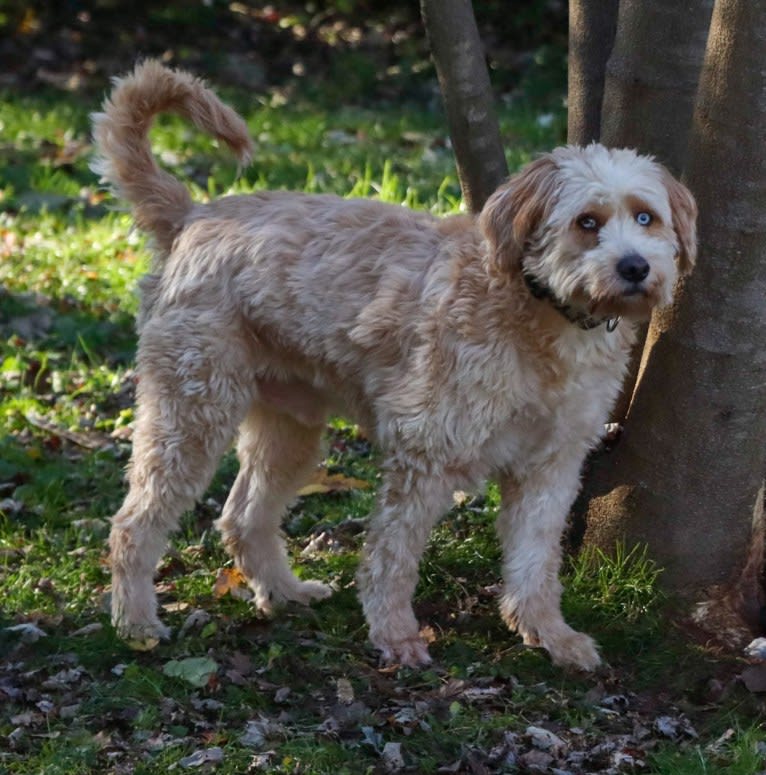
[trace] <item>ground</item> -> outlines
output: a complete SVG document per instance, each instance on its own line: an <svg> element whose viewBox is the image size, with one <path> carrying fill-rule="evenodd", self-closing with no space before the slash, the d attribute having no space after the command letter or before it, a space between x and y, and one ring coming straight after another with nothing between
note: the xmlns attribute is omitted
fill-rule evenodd
<svg viewBox="0 0 766 775"><path fill-rule="evenodd" d="M434 665L423 671L381 666L369 645L353 579L377 480L376 454L361 429L337 417L328 428L324 465L286 514L285 529L300 574L327 580L337 589L332 598L309 608L287 607L270 620L254 614L212 527L236 473L236 460L229 454L204 499L186 518L156 576L164 618L175 631L170 643L127 644L115 637L106 614L109 586L105 536L122 496L133 414L135 282L147 265L146 245L88 170L88 113L98 108L106 77L124 68L131 37L121 27L111 41L104 17L120 19L113 3L68 6L70 27L46 14L7 18L4 23L27 24L0 47L5 66L0 116L0 585L0 773L156 773L172 769L223 773L498 772L619 772L755 774L766 770L762 664L706 645L686 624L682 605L661 595L657 568L641 552L578 556L567 565L564 609L571 622L598 638L607 666L592 676L552 668L544 652L525 648L503 627L496 610L500 555L492 532L497 492L455 493L455 506L435 533L422 567L415 608L430 637ZM357 19L351 11L328 16L320 9L232 11L228 22L204 35L202 21L185 18L183 31L211 45L172 47L167 29L180 30L171 12L133 27L149 49L207 75L244 114L257 144L256 162L240 176L222 151L178 121L161 121L152 138L164 164L189 183L196 198L269 187L376 197L445 214L459 208L459 187L435 84L413 16ZM565 116L555 30L521 51L491 36L491 62L500 83L498 101L511 168L565 139ZM245 45L255 36L275 53L265 58ZM218 58L209 53L224 39L239 41ZM338 72L355 74L339 87Z"/></svg>

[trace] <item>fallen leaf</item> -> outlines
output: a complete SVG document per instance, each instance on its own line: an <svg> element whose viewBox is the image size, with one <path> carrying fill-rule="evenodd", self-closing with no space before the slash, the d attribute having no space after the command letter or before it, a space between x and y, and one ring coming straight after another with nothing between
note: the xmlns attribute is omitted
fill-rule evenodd
<svg viewBox="0 0 766 775"><path fill-rule="evenodd" d="M390 771L397 771L403 769L405 764L401 749L401 743L395 742L387 742L383 747L381 754L385 768Z"/></svg>
<svg viewBox="0 0 766 775"><path fill-rule="evenodd" d="M705 751L715 755L720 755L736 736L736 731L732 728L728 728L725 732L718 737L714 742L707 745Z"/></svg>
<svg viewBox="0 0 766 775"><path fill-rule="evenodd" d="M207 686L212 676L216 675L218 668L218 664L213 660L207 657L191 657L181 660L172 660L165 664L163 668L163 674L170 677L175 677L181 679L198 688L202 688Z"/></svg>
<svg viewBox="0 0 766 775"><path fill-rule="evenodd" d="M11 716L9 720L11 724L18 726L28 726L40 718L38 715L29 711L13 716Z"/></svg>
<svg viewBox="0 0 766 775"><path fill-rule="evenodd" d="M211 712L216 712L224 709L224 705L222 702L209 698L200 699L200 698L193 697L191 701L193 707L197 710ZM171 707L171 714L173 709Z"/></svg>
<svg viewBox="0 0 766 775"><path fill-rule="evenodd" d="M339 702L345 705L349 705L353 702L355 697L353 687L348 679L344 678L338 678L336 683L337 691L337 698Z"/></svg>
<svg viewBox="0 0 766 775"><path fill-rule="evenodd" d="M228 594L240 600L239 592L243 587L249 591L246 577L238 568L224 568L219 571L213 587L213 593L216 599Z"/></svg>
<svg viewBox="0 0 766 775"><path fill-rule="evenodd" d="M190 605L188 602L182 601L177 601L161 605L163 610L169 613L176 613L185 611L189 609Z"/></svg>
<svg viewBox="0 0 766 775"><path fill-rule="evenodd" d="M126 645L132 650L142 652L150 651L157 647L160 641L159 638L151 637L140 639L131 639L126 641Z"/></svg>
<svg viewBox="0 0 766 775"><path fill-rule="evenodd" d="M371 746L377 751L382 751L383 741L383 735L370 726L362 726L361 729L364 739L362 742Z"/></svg>
<svg viewBox="0 0 766 775"><path fill-rule="evenodd" d="M492 699L503 694L504 690L498 686L491 686L487 687L472 687L467 689L463 692L463 696L467 699L472 700L479 701Z"/></svg>
<svg viewBox="0 0 766 775"><path fill-rule="evenodd" d="M520 759L523 764L529 771L536 772L550 772L551 766L555 760L553 756L546 752L538 749L533 749L521 755Z"/></svg>
<svg viewBox="0 0 766 775"><path fill-rule="evenodd" d="M179 632L179 637L183 637L191 630L195 628L202 628L210 622L211 618L210 614L202 609L195 609L186 619Z"/></svg>
<svg viewBox="0 0 766 775"><path fill-rule="evenodd" d="M755 693L766 692L766 663L755 664L744 669L740 677L745 686L750 692Z"/></svg>
<svg viewBox="0 0 766 775"><path fill-rule="evenodd" d="M345 476L341 474L328 474L325 468L318 469L313 480L298 491L297 494L301 496L334 492L344 492L359 489L367 489L371 486L368 481Z"/></svg>
<svg viewBox="0 0 766 775"><path fill-rule="evenodd" d="M466 492L461 490L453 491L453 502L456 507L460 507L465 505L468 501L470 496Z"/></svg>
<svg viewBox="0 0 766 775"><path fill-rule="evenodd" d="M279 704L282 704L286 702L291 692L290 687L284 686L277 690L274 696L274 701Z"/></svg>
<svg viewBox="0 0 766 775"><path fill-rule="evenodd" d="M273 758L276 756L276 751L270 750L254 755L249 765L248 771L255 770L262 770L270 766Z"/></svg>
<svg viewBox="0 0 766 775"><path fill-rule="evenodd" d="M697 738L698 734L689 721L683 716L675 718L670 716L660 716L655 719L653 726L655 731L664 736L673 739L683 736L693 738Z"/></svg>
<svg viewBox="0 0 766 775"><path fill-rule="evenodd" d="M251 720L247 722L245 731L240 737L240 743L248 747L259 748L269 739L280 739L285 737L286 733L285 727L281 724L271 720L264 716L260 716L258 720Z"/></svg>
<svg viewBox="0 0 766 775"><path fill-rule="evenodd" d="M247 747L258 748L262 746L266 741L266 737L260 725L256 722L248 722L245 732L240 736L239 740L240 744Z"/></svg>
<svg viewBox="0 0 766 775"><path fill-rule="evenodd" d="M220 747L213 747L207 749L199 750L188 756L183 758L178 762L181 767L188 768L195 768L210 763L219 763L223 761L224 753Z"/></svg>
<svg viewBox="0 0 766 775"><path fill-rule="evenodd" d="M33 623L23 623L5 628L7 631L19 634L22 642L25 643L34 643L43 637L47 637L47 633Z"/></svg>
<svg viewBox="0 0 766 775"><path fill-rule="evenodd" d="M65 690L71 684L80 680L84 672L82 668L77 667L72 669L66 669L59 672L42 682L43 688L50 690Z"/></svg>
<svg viewBox="0 0 766 775"><path fill-rule="evenodd" d="M548 752L556 756L561 755L567 748L566 743L559 737L552 732L544 728L536 726L527 726L525 733L529 738L534 747L540 750Z"/></svg>
<svg viewBox="0 0 766 775"><path fill-rule="evenodd" d="M17 514L23 510L24 504L22 501L9 498L0 500L0 512L12 515Z"/></svg>

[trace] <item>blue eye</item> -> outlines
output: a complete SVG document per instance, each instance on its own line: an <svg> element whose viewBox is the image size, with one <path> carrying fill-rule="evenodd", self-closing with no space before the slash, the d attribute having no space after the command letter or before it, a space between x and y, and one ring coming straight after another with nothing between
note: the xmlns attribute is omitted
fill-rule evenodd
<svg viewBox="0 0 766 775"><path fill-rule="evenodd" d="M647 226L651 223L653 219L651 214L647 212L639 212L635 217L637 223L642 226Z"/></svg>
<svg viewBox="0 0 766 775"><path fill-rule="evenodd" d="M577 223L582 229L591 231L592 230L597 230L599 226L598 222L594 216L588 215L584 215L577 219Z"/></svg>

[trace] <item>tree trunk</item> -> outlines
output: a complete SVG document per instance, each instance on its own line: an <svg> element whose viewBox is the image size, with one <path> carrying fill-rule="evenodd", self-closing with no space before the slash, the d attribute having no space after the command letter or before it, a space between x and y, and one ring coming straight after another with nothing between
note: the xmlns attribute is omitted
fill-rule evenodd
<svg viewBox="0 0 766 775"><path fill-rule="evenodd" d="M662 0L621 0L614 47L607 65L601 128L601 141L610 146L631 147L653 155L677 176L683 171L688 135L714 0L684 0L677 2Z"/></svg>
<svg viewBox="0 0 766 775"><path fill-rule="evenodd" d="M689 128L709 29L714 0L685 0L678 2L663 0L621 0L613 50L607 65L600 140L611 147L631 147L653 155L679 177L684 169ZM637 337L623 391L613 411L613 421L623 423L629 410L646 336L645 327Z"/></svg>
<svg viewBox="0 0 766 775"><path fill-rule="evenodd" d="M607 61L611 53L616 31L619 0L570 0L569 5L568 105L568 140L569 144L584 145L600 139L602 105Z"/></svg>
<svg viewBox="0 0 766 775"><path fill-rule="evenodd" d="M508 176L508 169L494 109L494 102L483 47L478 32L470 0L421 0L421 10L445 105L463 197L469 210L475 213L479 212L487 199Z"/></svg>
<svg viewBox="0 0 766 775"><path fill-rule="evenodd" d="M702 586L735 582L749 557L752 568L761 569L762 545L751 541L762 529L764 471L766 467L766 224L766 70L764 64L766 33L766 0L716 0L691 136L686 181L698 199L701 256L676 305L653 320L649 337L651 345L623 439L612 454L610 470L603 470L602 495L591 500L586 541L610 549L619 538L648 543L651 554L665 569L664 580L670 586L699 594ZM751 601L756 573L752 573L744 593Z"/></svg>

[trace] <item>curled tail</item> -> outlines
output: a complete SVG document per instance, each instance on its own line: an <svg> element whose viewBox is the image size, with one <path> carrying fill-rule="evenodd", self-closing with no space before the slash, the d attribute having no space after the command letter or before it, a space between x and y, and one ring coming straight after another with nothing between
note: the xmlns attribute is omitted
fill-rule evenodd
<svg viewBox="0 0 766 775"><path fill-rule="evenodd" d="M102 113L93 114L94 138L98 154L91 168L114 187L116 193L132 203L137 226L153 235L157 246L163 252L168 253L192 204L189 193L183 184L158 166L152 154L148 134L154 115L163 112L177 113L227 144L243 164L249 162L252 151L252 143L244 121L236 112L224 104L198 79L185 72L170 70L155 60L148 60L136 66L131 74L116 80L111 96L105 101Z"/></svg>

